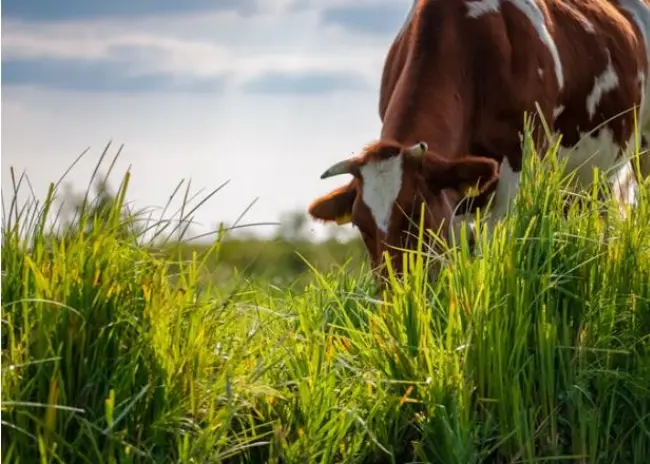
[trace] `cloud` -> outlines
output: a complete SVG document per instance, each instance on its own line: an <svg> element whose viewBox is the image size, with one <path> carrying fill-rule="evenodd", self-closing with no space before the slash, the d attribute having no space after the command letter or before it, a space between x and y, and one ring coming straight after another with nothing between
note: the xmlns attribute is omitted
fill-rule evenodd
<svg viewBox="0 0 650 464"><path fill-rule="evenodd" d="M348 30L374 35L385 36L394 36L401 27L404 22L407 15L408 11L403 2L393 2L389 3L370 3L363 4L363 3L335 6L325 9L322 14L322 19L325 24L330 24L338 26Z"/></svg>
<svg viewBox="0 0 650 464"><path fill-rule="evenodd" d="M228 91L253 89L257 92L278 87L284 92L290 91L288 84L295 81L297 91L303 94L308 87L313 92L319 89L329 92L337 82L344 90L365 81L376 88L386 49L385 41L361 36L356 38L348 31L323 27L319 10L303 8L248 17L232 12L214 12L202 14L188 14L144 19L64 21L35 22L3 19L3 64L23 71L43 69L33 64L18 65L14 62L35 60L102 63L83 68L101 69L117 76L112 82L125 84L127 89L135 82L143 83L155 76L155 82L183 82L190 86L200 83L205 86L209 80L220 81L213 87ZM49 73L24 80L46 87ZM316 80L308 85L306 79L311 76ZM350 74L352 69L356 77L340 78ZM270 79L275 85L261 85ZM61 87L55 82L52 86Z"/></svg>
<svg viewBox="0 0 650 464"><path fill-rule="evenodd" d="M139 74L131 75L120 73L118 68L112 63L106 62L71 60L46 60L28 60L10 61L3 64L2 69L2 81L4 86L21 85L41 86L54 89L87 92L171 92L215 92L223 89L224 77L214 77L210 79L185 79L163 74Z"/></svg>
<svg viewBox="0 0 650 464"><path fill-rule="evenodd" d="M188 0L120 0L104 1L72 0L29 0L4 0L2 7L2 13L4 17L38 21L42 20L81 19L104 17L129 17L156 14L169 14L221 10L237 11L246 14L251 14L257 10L259 1L255 0Z"/></svg>
<svg viewBox="0 0 650 464"><path fill-rule="evenodd" d="M307 94L325 94L340 91L344 91L365 90L369 88L368 84L361 76L351 73L329 73L325 72L321 73L287 74L272 72L251 80L245 84L244 90L253 93L264 93L279 94L284 93Z"/></svg>
<svg viewBox="0 0 650 464"><path fill-rule="evenodd" d="M81 20L104 18L124 19L176 14L199 13L208 13L220 11L236 12L244 16L251 16L262 13L285 13L309 11L319 12L327 8L335 8L358 5L365 6L370 10L380 7L389 0L216 0L115 0L108 2L97 2L82 0L58 0L54 2L50 0L4 0L2 7L2 16L7 19L18 19L32 21ZM391 4L403 12L413 0L392 0Z"/></svg>

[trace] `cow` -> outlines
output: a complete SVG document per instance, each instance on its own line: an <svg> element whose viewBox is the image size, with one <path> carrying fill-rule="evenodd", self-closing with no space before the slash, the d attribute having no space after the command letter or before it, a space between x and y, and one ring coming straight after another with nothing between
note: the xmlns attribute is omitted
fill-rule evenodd
<svg viewBox="0 0 650 464"><path fill-rule="evenodd" d="M521 138L524 128L524 114L539 113L553 130L562 134L559 157L567 160L566 168L575 173L576 187L585 187L594 181L593 167L607 171L628 161L635 149L634 132L637 126L645 138L650 130L648 72L650 45L650 0L415 0L404 24L388 50L381 77L378 113L382 124L378 139L368 144L358 155L333 164L320 178L349 174L353 178L346 184L313 201L307 209L312 218L329 223L352 223L360 232L374 269L380 267L385 250L398 275L401 271L400 249L413 249L416 241L410 227L421 223L448 240L453 217L469 186L477 187L475 207L485 206L491 198L489 213L492 224L504 216L518 191L523 161ZM541 154L547 140L538 124L532 134ZM644 178L650 174L650 155L640 158L640 173Z"/></svg>

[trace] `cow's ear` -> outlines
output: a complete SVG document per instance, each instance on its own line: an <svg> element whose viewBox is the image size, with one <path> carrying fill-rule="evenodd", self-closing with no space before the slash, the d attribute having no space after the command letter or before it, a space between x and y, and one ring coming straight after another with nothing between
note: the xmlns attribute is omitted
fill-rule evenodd
<svg viewBox="0 0 650 464"><path fill-rule="evenodd" d="M455 160L448 160L440 158L430 157L425 158L423 165L424 173L427 183L432 190L457 189L472 197L488 194L493 192L498 182L499 168L498 162L491 158L475 156L468 156Z"/></svg>
<svg viewBox="0 0 650 464"><path fill-rule="evenodd" d="M340 187L325 195L318 198L312 202L308 209L309 214L314 218L326 222L334 222L340 225L351 222L352 209L356 196L356 190L352 182L345 186Z"/></svg>

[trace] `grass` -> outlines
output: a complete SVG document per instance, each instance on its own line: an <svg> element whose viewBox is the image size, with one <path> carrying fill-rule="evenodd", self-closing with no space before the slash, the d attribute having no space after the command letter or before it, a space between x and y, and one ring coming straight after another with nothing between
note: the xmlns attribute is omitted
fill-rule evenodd
<svg viewBox="0 0 650 464"><path fill-rule="evenodd" d="M562 181L552 162L541 166L532 155L527 163L514 213L496 231L491 241L481 234L478 257L471 256L464 245L447 253L447 264L436 284L426 283L424 254L411 255L404 282L393 281L388 292L376 298L369 273L343 267L320 274L314 267L310 282L298 288L272 286L262 281L221 282L205 278L208 258L219 254L220 240L207 251L180 262L171 253L154 253L135 239L121 213L126 181L111 212L100 219L82 211L77 220L84 226L54 236L45 224L53 193L29 215L15 208L6 215L2 238L2 463L216 463L223 462L326 463L394 463L423 462L451 464L561 462L586 463L646 463L650 450L650 187L647 181L638 191L638 207L622 219L610 197L599 201L596 188L563 215Z"/></svg>

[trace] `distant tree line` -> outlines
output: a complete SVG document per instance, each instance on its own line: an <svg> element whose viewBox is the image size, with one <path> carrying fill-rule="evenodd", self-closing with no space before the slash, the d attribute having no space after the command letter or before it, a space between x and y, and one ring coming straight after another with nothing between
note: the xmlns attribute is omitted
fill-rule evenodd
<svg viewBox="0 0 650 464"><path fill-rule="evenodd" d="M302 278L309 269L306 261L323 272L350 261L361 265L366 254L359 239L341 240L339 234L340 228L331 227L324 241L316 243L311 240L309 228L310 218L302 211L291 211L281 215L279 225L271 238L261 238L250 233L246 228L225 233L220 237L218 246L214 247L215 236L207 236L200 240L186 240L193 234L183 226L184 238L170 237L169 233L159 236L167 238L154 243L144 241L145 245L157 251L172 253L177 259L190 259L194 253L211 252L206 267L216 280L228 279L236 273L258 279L263 278L275 283L290 281ZM87 233L94 227L115 227L118 233L126 238L136 238L152 228L124 200L124 186L114 190L105 178L98 176L88 193L75 191L69 184L65 186L61 199L61 213L62 233ZM228 230L227 225L222 224L222 229Z"/></svg>

